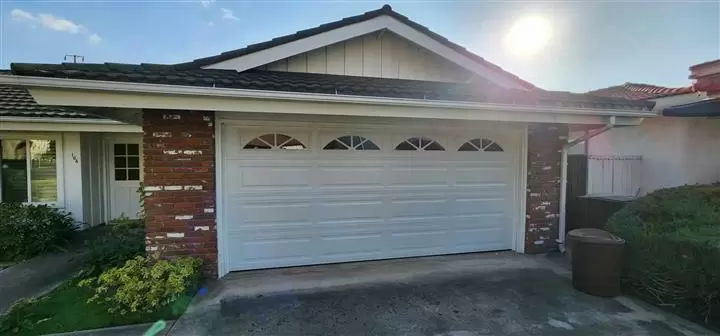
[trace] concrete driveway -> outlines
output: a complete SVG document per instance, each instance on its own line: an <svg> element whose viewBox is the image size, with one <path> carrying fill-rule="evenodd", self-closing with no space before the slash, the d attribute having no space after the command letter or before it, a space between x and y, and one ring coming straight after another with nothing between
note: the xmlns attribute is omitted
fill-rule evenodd
<svg viewBox="0 0 720 336"><path fill-rule="evenodd" d="M204 297L199 299L189 311L171 327L169 335L451 335L456 336L489 335L712 335L711 331L627 298L606 299L590 296L572 289L568 270L544 257L532 257L506 253L494 254L477 254L346 264L236 273L222 280Z"/></svg>

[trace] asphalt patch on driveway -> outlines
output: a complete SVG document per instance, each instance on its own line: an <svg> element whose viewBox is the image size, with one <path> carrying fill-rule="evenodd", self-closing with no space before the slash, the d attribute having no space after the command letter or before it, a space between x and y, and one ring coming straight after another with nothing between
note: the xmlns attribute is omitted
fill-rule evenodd
<svg viewBox="0 0 720 336"><path fill-rule="evenodd" d="M639 316L616 300L593 297L573 289L569 281L546 269L520 269L453 277L445 277L421 281L335 289L326 291L288 294L226 301L222 303L220 313L203 317L203 334L210 335L441 335L452 336L499 335L682 335L663 322Z"/></svg>

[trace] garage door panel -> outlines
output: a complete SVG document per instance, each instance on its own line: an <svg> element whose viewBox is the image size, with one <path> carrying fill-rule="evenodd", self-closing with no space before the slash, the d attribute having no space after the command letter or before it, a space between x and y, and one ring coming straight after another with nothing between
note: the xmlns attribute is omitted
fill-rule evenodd
<svg viewBox="0 0 720 336"><path fill-rule="evenodd" d="M258 167L248 167L242 168L241 181L243 187L274 187L297 186L309 186L312 181L312 167L308 166L304 167L278 167L260 166Z"/></svg>
<svg viewBox="0 0 720 336"><path fill-rule="evenodd" d="M454 214L474 214L491 213L496 212L500 209L505 209L509 201L505 198L457 198L454 203Z"/></svg>
<svg viewBox="0 0 720 336"><path fill-rule="evenodd" d="M411 198L401 199L396 198L391 200L390 207L390 215L394 218L402 218L404 217L409 218L421 216L443 216L447 214L449 209L449 201L446 199L409 199Z"/></svg>
<svg viewBox="0 0 720 336"><path fill-rule="evenodd" d="M238 216L242 216L244 222L247 223L261 222L266 223L294 221L312 221L314 209L311 203L285 203L281 202L273 203L254 203L254 201L248 201L238 210Z"/></svg>
<svg viewBox="0 0 720 336"><path fill-rule="evenodd" d="M455 182L457 185L468 186L496 185L504 186L507 182L512 171L509 167L479 167L475 168L465 167L455 169Z"/></svg>
<svg viewBox="0 0 720 336"><path fill-rule="evenodd" d="M318 182L320 187L340 187L351 186L374 187L378 187L382 186L384 172L382 167L325 167L321 166L318 170Z"/></svg>
<svg viewBox="0 0 720 336"><path fill-rule="evenodd" d="M512 236L511 221L515 181L518 171L513 159L517 153L511 141L503 142L503 153L458 152L456 146L447 140L457 136L474 138L478 136L456 134L431 137L442 142L446 150L436 152L394 151L391 132L376 131L373 139L381 149L369 151L355 150L322 150L324 139L331 135L357 135L351 127L335 132L311 126L299 133L309 135L303 143L309 146L306 150L229 150L222 163L223 209L223 256L231 270L237 270L481 251L510 249ZM238 137L246 135L239 126L238 131L223 133L223 145L239 144ZM254 130L252 134L278 133L271 130Z"/></svg>
<svg viewBox="0 0 720 336"><path fill-rule="evenodd" d="M418 166L398 167L392 168L392 169L388 177L389 185L400 186L446 186L450 184L449 178L448 169L444 167L421 167L419 163Z"/></svg>
<svg viewBox="0 0 720 336"><path fill-rule="evenodd" d="M456 230L471 229L481 229L479 230L490 228L504 228L509 223L506 223L507 217L504 212L489 212L485 213L457 214L453 217L453 226Z"/></svg>
<svg viewBox="0 0 720 336"><path fill-rule="evenodd" d="M455 244L462 245L474 244L478 247L478 243L483 243L487 242L490 243L494 242L501 243L505 242L506 238L506 231L501 227L496 227L492 228L458 228L449 233L450 238Z"/></svg>
<svg viewBox="0 0 720 336"><path fill-rule="evenodd" d="M320 204L317 214L319 220L346 219L373 218L381 218L384 214L385 207L382 201L377 200L377 198L373 201L350 201L328 202L324 202Z"/></svg>

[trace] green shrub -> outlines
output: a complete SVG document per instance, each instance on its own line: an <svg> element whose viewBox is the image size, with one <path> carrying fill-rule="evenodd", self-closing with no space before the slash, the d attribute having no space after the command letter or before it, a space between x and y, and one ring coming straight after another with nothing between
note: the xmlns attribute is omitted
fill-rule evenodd
<svg viewBox="0 0 720 336"><path fill-rule="evenodd" d="M0 317L0 335L5 335L13 333L18 333L25 330L33 330L35 325L34 321L37 317L33 312L33 308L38 304L39 300L37 299L20 299L8 308L6 315Z"/></svg>
<svg viewBox="0 0 720 336"><path fill-rule="evenodd" d="M624 285L627 290L651 302L712 325L720 326L720 186L688 186L659 190L637 200L629 204L610 218L607 228L627 240L625 266Z"/></svg>
<svg viewBox="0 0 720 336"><path fill-rule="evenodd" d="M18 203L0 203L0 260L14 261L26 259L54 251L61 250L66 247L76 228L74 220L69 213L64 213L54 208L44 205L26 205Z"/></svg>
<svg viewBox="0 0 720 336"><path fill-rule="evenodd" d="M149 257L138 256L129 260L121 267L108 269L96 278L90 278L79 282L80 286L93 288L95 294L89 301L106 302L109 306L109 312L123 315L128 313L143 312L151 313L176 301L186 299L192 296L197 289L201 279L201 260L196 258L182 257L171 260L160 259Z"/></svg>
<svg viewBox="0 0 720 336"><path fill-rule="evenodd" d="M83 277L95 277L106 270L112 268L121 266L128 260L141 255L145 255L145 233L143 220L122 217L113 220L105 227L105 231L100 235L89 242L88 247L89 252L87 261L81 275Z"/></svg>

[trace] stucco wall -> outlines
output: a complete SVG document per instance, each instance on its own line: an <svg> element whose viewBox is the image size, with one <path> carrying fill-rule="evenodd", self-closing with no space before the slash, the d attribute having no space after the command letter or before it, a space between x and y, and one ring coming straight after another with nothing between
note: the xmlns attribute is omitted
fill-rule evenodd
<svg viewBox="0 0 720 336"><path fill-rule="evenodd" d="M720 180L720 120L704 118L686 118L658 117L645 120L640 126L615 128L590 140L588 146L588 155L642 155L640 190L641 195L657 189L689 184L708 183ZM572 149L577 153L582 152L581 144ZM575 132L572 137L577 136L581 133Z"/></svg>

